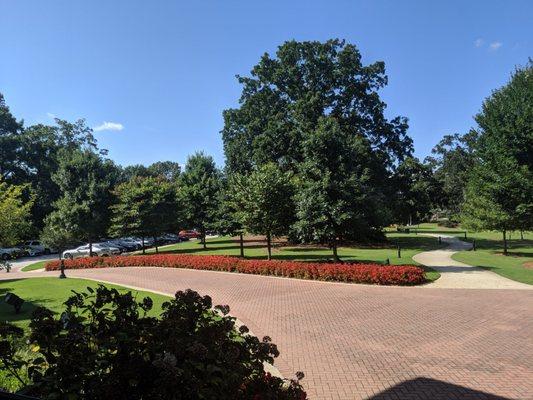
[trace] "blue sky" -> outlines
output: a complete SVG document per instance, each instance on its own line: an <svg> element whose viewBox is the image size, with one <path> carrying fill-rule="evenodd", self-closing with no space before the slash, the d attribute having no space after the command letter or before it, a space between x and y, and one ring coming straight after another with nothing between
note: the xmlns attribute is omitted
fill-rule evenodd
<svg viewBox="0 0 533 400"><path fill-rule="evenodd" d="M483 98L505 83L516 65L523 65L533 53L533 1L423 1L275 0L131 1L50 1L0 0L0 89L13 113L27 123L51 123L53 115L70 120L84 117L90 126L101 128L95 134L102 147L109 149L111 158L123 165L169 160L184 162L190 153L200 149L214 156L220 166L224 160L220 131L222 127L222 110L236 105L241 91L234 74L247 74L264 52L274 53L277 46L286 40L325 40L329 38L343 38L359 47L365 63L382 60L386 63L390 84L381 94L388 105L388 116L402 115L409 118L417 156L423 158L444 134L467 131L473 124L472 116L479 111Z"/></svg>

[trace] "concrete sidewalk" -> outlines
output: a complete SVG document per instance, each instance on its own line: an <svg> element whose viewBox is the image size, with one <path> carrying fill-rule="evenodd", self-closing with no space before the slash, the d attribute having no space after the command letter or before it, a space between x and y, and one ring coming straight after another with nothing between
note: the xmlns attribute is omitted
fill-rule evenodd
<svg viewBox="0 0 533 400"><path fill-rule="evenodd" d="M456 261L452 259L452 255L460 251L469 250L473 247L471 244L461 240L456 237L433 234L426 234L424 236L441 237L444 242L448 244L447 249L423 252L413 256L414 260L419 263L430 267L438 271L442 275L438 280L425 286L427 288L452 288L475 289L512 289L533 290L533 285L517 282L501 276L493 272Z"/></svg>

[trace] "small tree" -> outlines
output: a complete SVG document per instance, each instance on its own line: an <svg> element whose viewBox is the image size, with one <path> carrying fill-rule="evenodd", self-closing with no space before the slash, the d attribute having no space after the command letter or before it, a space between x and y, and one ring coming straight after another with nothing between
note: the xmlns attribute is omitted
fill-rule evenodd
<svg viewBox="0 0 533 400"><path fill-rule="evenodd" d="M184 171L181 176L181 190L184 203L186 220L191 226L199 229L201 234L204 249L207 247L205 238L207 229L212 227L216 220L216 216L218 207L219 193L221 185L221 176L220 172L216 167L213 158L202 153L196 153L188 158Z"/></svg>
<svg viewBox="0 0 533 400"><path fill-rule="evenodd" d="M382 198L372 183L374 178L366 165L372 163L373 154L364 139L347 134L339 129L337 121L332 117L321 119L318 127L303 144L305 159L301 166L299 189L296 197L297 221L294 227L298 238L304 242L327 244L332 249L334 260L339 261L337 250L339 243L344 240L357 239L363 240L380 233L386 214L386 207Z"/></svg>
<svg viewBox="0 0 533 400"><path fill-rule="evenodd" d="M70 236L89 242L90 255L92 256L92 242L107 233L110 221L110 207L112 200L111 190L117 178L118 170L110 160L103 159L101 155L91 150L72 150L72 152L63 151L58 171L53 175L53 179L59 187L62 195L54 204L55 210L59 220L63 221L65 229L70 229Z"/></svg>
<svg viewBox="0 0 533 400"><path fill-rule="evenodd" d="M113 192L116 200L112 207L112 215L110 233L116 235L126 235L141 236L143 244L143 255L145 251L144 241L147 236L156 239L160 234L177 229L181 221L181 211L179 206L177 185L162 178L144 177L137 177L129 181L118 185Z"/></svg>
<svg viewBox="0 0 533 400"><path fill-rule="evenodd" d="M235 210L238 219L246 230L252 233L266 235L268 259L271 260L271 243L272 237L288 234L290 227L294 220L294 205L293 200L294 190L290 174L282 172L275 164L270 163L263 166L248 175L236 175L232 177L230 189Z"/></svg>
<svg viewBox="0 0 533 400"><path fill-rule="evenodd" d="M240 257L244 257L244 228L238 217L237 212L236 205L233 200L233 197L231 192L232 188L230 187L227 179L222 179L222 189L219 193L218 207L215 220L213 227L217 232L223 235L238 235L239 237Z"/></svg>
<svg viewBox="0 0 533 400"><path fill-rule="evenodd" d="M33 196L31 196L29 201L24 201L24 191L28 189L27 185L11 185L2 180L0 175L0 246L10 246L14 245L27 233L31 226L31 208L33 204Z"/></svg>

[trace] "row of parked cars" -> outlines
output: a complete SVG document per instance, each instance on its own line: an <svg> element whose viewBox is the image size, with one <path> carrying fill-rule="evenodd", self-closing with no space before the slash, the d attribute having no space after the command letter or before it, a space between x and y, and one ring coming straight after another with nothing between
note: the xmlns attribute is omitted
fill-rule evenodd
<svg viewBox="0 0 533 400"><path fill-rule="evenodd" d="M92 250L93 256L105 257L140 250L143 248L143 239L135 237L124 237L115 239L103 239L96 243L92 243ZM192 230L180 231L178 235L170 233L154 238L144 238L144 247L147 248L177 243L195 238L199 238L200 234L196 231ZM67 250L62 253L62 258L67 259L86 257L90 255L91 249L89 244L85 244L75 248Z"/></svg>
<svg viewBox="0 0 533 400"><path fill-rule="evenodd" d="M93 255L102 257L114 255L140 250L143 248L143 239L135 237L123 237L121 238L104 238L92 244L92 249ZM0 248L0 259L5 260L28 256L36 256L44 254L58 253L55 249L46 247L43 243L37 240L32 240L10 248ZM170 244L192 239L199 238L200 234L194 230L186 230L178 232L180 234L165 234L157 238L144 238L144 244L145 248ZM66 250L62 253L62 257L66 259L70 259L89 256L90 250L89 244L84 244L74 248Z"/></svg>
<svg viewBox="0 0 533 400"><path fill-rule="evenodd" d="M13 247L5 248L0 247L0 259L5 260L28 256L35 256L45 254L49 254L57 252L47 247L41 242L38 240L30 240Z"/></svg>

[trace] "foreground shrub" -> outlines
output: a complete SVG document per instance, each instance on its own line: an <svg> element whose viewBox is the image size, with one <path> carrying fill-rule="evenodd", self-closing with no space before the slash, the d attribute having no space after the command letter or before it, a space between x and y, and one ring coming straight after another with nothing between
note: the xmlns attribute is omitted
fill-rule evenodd
<svg viewBox="0 0 533 400"><path fill-rule="evenodd" d="M72 269L127 267L146 267L151 266L173 268L182 268L234 272L319 280L388 285L406 285L419 284L425 282L424 272L421 268L413 266L386 266L379 264L313 263L289 261L273 261L250 259L241 259L229 256L208 256L173 254L149 255L81 258L72 260L65 260L65 268ZM61 267L59 261L51 261L46 266L47 270L57 270Z"/></svg>
<svg viewBox="0 0 533 400"><path fill-rule="evenodd" d="M152 307L152 300L146 297L138 303L130 292L123 294L100 285L95 291L89 287L87 293L76 293L65 302L66 310L59 318L46 308L35 309L30 326L29 346L35 354L30 361L17 359L12 338L22 336L22 331L5 323L0 326L0 369L15 375L20 382L29 382L22 392L45 399L257 399L305 399L306 395L298 382L304 375L298 372L296 380L282 380L265 372L263 362L271 362L280 353L268 337L262 340L247 334L248 329L243 326L236 330L235 319L227 315L230 309L226 306L217 306L213 312L211 300L208 296L202 297L194 291L177 292L175 298L163 304L163 312L159 318L150 317L146 314Z"/></svg>

